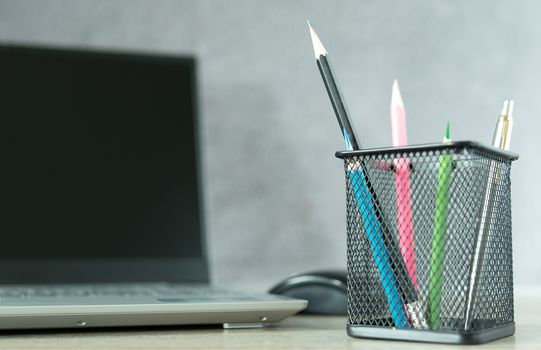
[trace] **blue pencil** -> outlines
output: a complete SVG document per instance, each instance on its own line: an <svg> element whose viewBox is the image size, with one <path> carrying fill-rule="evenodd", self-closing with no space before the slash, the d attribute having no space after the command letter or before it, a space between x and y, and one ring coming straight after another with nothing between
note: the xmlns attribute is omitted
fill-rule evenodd
<svg viewBox="0 0 541 350"><path fill-rule="evenodd" d="M364 172L360 169L355 170L348 170L348 175L360 213L364 229L370 243L372 256L378 270L380 281L386 296L388 306L396 328L409 328L408 320L391 264L391 260L384 242L383 233L380 224L376 215L374 204L365 179Z"/></svg>

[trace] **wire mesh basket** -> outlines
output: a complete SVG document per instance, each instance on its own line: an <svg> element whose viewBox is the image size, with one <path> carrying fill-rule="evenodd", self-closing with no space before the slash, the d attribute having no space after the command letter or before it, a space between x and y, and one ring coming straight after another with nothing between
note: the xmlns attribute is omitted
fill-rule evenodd
<svg viewBox="0 0 541 350"><path fill-rule="evenodd" d="M450 143L393 148L339 152L335 155L344 160L346 176L348 300L348 335L358 337L452 343L482 343L514 334L512 246L510 179L511 163L518 155L472 142Z"/></svg>

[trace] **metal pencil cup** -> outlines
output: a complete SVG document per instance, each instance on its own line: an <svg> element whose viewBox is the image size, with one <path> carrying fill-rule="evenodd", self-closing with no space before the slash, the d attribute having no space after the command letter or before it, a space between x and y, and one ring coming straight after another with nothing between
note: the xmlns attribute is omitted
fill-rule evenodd
<svg viewBox="0 0 541 350"><path fill-rule="evenodd" d="M456 142L452 143L354 151L337 152L336 156L344 160L346 176L347 230L348 309L348 334L354 337L464 344L482 343L514 334L510 168L517 155L473 142Z"/></svg>

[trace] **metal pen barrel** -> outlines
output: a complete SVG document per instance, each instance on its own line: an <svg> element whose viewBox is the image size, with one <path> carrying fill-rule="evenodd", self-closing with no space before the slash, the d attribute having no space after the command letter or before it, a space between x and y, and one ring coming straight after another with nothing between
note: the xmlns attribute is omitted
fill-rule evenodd
<svg viewBox="0 0 541 350"><path fill-rule="evenodd" d="M487 242L490 233L495 203L495 196L497 192L497 187L501 182L501 172L497 162L490 159L488 166L488 175L486 188L484 192L482 206L477 220L475 233L477 234L473 251L467 292L464 319L464 329L469 332L473 327L473 323L475 315L475 307L483 260ZM511 100L504 100L502 110L498 118L492 143L493 146L505 150L509 150L513 123L513 110L514 102Z"/></svg>
<svg viewBox="0 0 541 350"><path fill-rule="evenodd" d="M488 237L490 233L492 219L495 199L495 187L501 180L500 171L496 162L490 159L489 164L487 184L483 197L483 203L481 208L481 212L477 219L476 228L477 235L474 247L469 277L470 278L466 295L465 326L465 330L468 331L472 329L473 325L475 306L476 299L482 266L482 260L484 256Z"/></svg>

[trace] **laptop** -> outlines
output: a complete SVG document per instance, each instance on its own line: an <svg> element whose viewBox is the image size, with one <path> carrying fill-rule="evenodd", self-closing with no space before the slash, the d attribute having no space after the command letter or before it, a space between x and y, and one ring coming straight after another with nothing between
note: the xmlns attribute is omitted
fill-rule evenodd
<svg viewBox="0 0 541 350"><path fill-rule="evenodd" d="M279 321L305 308L307 302L273 295L236 292L210 286L204 235L200 155L196 91L196 60L188 57L34 47L5 46L0 46L0 229L2 240L0 246L0 329L12 329L217 324L230 328L259 326L266 323Z"/></svg>

